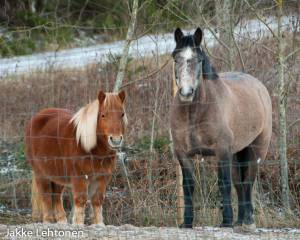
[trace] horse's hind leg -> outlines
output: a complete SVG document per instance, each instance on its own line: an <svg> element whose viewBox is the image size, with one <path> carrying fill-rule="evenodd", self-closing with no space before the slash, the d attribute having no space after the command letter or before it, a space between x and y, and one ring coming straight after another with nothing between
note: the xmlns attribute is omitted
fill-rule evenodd
<svg viewBox="0 0 300 240"><path fill-rule="evenodd" d="M89 190L89 194L91 197L91 202L93 209L93 211L92 224L96 224L99 225L104 226L102 211L102 206L105 198L106 186L107 182L111 181L109 176L102 176L98 178L98 179L91 183Z"/></svg>
<svg viewBox="0 0 300 240"><path fill-rule="evenodd" d="M45 178L41 177L40 177L36 179L36 183L38 190L38 194L40 194L40 198L42 202L43 219L43 223L50 223L54 222L54 214L52 202L53 187L51 181Z"/></svg>
<svg viewBox="0 0 300 240"><path fill-rule="evenodd" d="M65 211L63 206L63 202L62 195L64 188L65 187L54 183L53 184L53 206L55 213L54 212L55 218L55 220L59 223L63 223L63 224L67 223L67 220Z"/></svg>
<svg viewBox="0 0 300 240"><path fill-rule="evenodd" d="M253 187L257 173L258 163L265 159L269 145L270 135L261 134L261 135L257 137L255 141L236 155L239 163L241 178L242 199L238 202L244 207L241 207L242 214L243 220L243 230L250 231L254 230L255 227L253 215L252 192Z"/></svg>

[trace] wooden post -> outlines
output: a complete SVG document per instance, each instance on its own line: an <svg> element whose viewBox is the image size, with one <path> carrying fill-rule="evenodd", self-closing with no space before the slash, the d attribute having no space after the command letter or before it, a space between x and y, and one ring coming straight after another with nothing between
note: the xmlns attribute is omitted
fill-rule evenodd
<svg viewBox="0 0 300 240"><path fill-rule="evenodd" d="M178 161L176 163L176 181L177 205L177 224L179 225L183 223L184 207L184 201L183 196L184 196L183 192L183 188L182 184L183 180L182 174L181 167ZM178 89L177 86L175 76L174 62L173 64L173 70L172 68L173 74L173 97L175 97ZM175 158L174 154L173 153L173 158Z"/></svg>

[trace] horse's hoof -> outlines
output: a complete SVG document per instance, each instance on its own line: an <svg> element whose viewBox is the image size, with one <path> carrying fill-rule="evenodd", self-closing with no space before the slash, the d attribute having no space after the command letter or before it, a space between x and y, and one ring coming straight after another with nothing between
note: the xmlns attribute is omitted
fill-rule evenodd
<svg viewBox="0 0 300 240"><path fill-rule="evenodd" d="M192 224L188 224L182 223L184 224L179 225L179 228L192 228L193 227Z"/></svg>
<svg viewBox="0 0 300 240"><path fill-rule="evenodd" d="M238 233L242 233L243 231L243 229L242 224L234 224L233 228L233 232Z"/></svg>
<svg viewBox="0 0 300 240"><path fill-rule="evenodd" d="M253 224L243 224L242 227L242 231L248 233L246 232L251 233L255 232L256 228L256 227L255 223L251 223Z"/></svg>
<svg viewBox="0 0 300 240"><path fill-rule="evenodd" d="M232 223L222 223L218 226L221 228L233 228L233 227Z"/></svg>

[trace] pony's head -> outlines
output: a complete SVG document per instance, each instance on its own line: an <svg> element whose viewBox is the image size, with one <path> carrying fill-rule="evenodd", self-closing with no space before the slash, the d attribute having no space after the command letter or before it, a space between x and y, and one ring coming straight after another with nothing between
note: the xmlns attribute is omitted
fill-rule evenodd
<svg viewBox="0 0 300 240"><path fill-rule="evenodd" d="M110 148L115 149L121 147L123 143L125 127L127 120L124 107L125 94L124 90L116 94L112 93L104 93L103 91L99 91L98 98L81 109L75 114L71 120L74 124L76 128L76 136L77 144L81 144L82 148L87 152L90 152L97 145L97 141L102 141L102 143L107 144Z"/></svg>
<svg viewBox="0 0 300 240"><path fill-rule="evenodd" d="M203 37L203 33L201 29L197 28L194 34L185 36L179 27L174 31L176 46L172 54L174 61L174 67L176 82L179 90L179 94L181 101L192 101L194 97L196 91L201 85L203 79L214 79L218 78L218 76L213 68L210 64L208 59L204 52L201 48L200 45Z"/></svg>

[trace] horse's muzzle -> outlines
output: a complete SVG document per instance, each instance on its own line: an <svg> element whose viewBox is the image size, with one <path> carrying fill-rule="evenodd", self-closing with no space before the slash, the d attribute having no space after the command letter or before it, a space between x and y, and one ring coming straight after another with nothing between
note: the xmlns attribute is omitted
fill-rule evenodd
<svg viewBox="0 0 300 240"><path fill-rule="evenodd" d="M183 87L179 89L179 94L181 101L192 101L194 96L194 92L195 92L193 88L191 87Z"/></svg>
<svg viewBox="0 0 300 240"><path fill-rule="evenodd" d="M110 135L108 138L108 142L111 147L114 148L118 148L122 146L123 140L123 135L115 136Z"/></svg>

